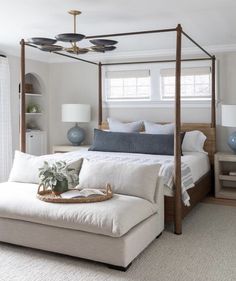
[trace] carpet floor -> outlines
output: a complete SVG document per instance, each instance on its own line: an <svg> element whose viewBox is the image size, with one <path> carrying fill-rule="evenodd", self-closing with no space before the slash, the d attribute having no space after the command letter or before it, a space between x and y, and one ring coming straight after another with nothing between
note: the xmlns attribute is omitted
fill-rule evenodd
<svg viewBox="0 0 236 281"><path fill-rule="evenodd" d="M125 280L130 281L229 281L236 281L236 208L234 207L200 203L184 221L183 230L183 235L179 236L175 235L167 229L160 238L156 240L135 260L129 270L125 273L109 269L104 265L79 259L41 251L0 243L0 281L7 281L81 281L121 281Z"/></svg>

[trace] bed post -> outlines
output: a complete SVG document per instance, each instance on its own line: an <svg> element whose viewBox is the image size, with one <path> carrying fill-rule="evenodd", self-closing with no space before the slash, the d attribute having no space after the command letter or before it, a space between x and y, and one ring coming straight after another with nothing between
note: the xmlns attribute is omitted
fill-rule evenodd
<svg viewBox="0 0 236 281"><path fill-rule="evenodd" d="M215 98L216 100L215 85L215 61L216 59L214 55L212 58L212 80L211 78L212 86L212 90L211 107L211 127L214 128L216 127L216 102Z"/></svg>
<svg viewBox="0 0 236 281"><path fill-rule="evenodd" d="M25 122L26 124L25 117L25 42L23 38L20 43L21 47L21 75L20 94L20 151L25 152L26 150L26 127Z"/></svg>
<svg viewBox="0 0 236 281"><path fill-rule="evenodd" d="M179 23L176 29L177 33L176 44L176 64L175 99L175 138L174 145L175 167L174 172L175 194L175 198L174 202L175 202L174 208L175 212L174 225L174 230L175 234L182 234L182 208L181 185L181 139L180 135L181 131L181 46L182 28Z"/></svg>
<svg viewBox="0 0 236 281"><path fill-rule="evenodd" d="M98 105L98 122L99 128L102 124L102 66L101 62L99 62L98 67L98 81L99 79L98 84L99 88L98 89L98 96L99 100Z"/></svg>

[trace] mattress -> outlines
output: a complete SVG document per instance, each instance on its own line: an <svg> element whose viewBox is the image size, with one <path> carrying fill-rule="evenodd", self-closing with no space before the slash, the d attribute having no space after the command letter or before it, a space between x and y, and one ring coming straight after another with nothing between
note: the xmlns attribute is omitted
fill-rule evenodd
<svg viewBox="0 0 236 281"><path fill-rule="evenodd" d="M160 163L161 165L160 173L159 175L163 177L165 187L164 191L164 195L169 196L173 196L174 178L174 156L164 155L155 155L143 154L127 153L109 152L87 151L76 151L72 152L69 152L61 155L62 158L66 159L75 160L81 157L96 161L105 161L103 160L112 161L127 162L149 164L153 164ZM205 174L210 170L210 165L208 155L204 153L196 152L185 152L181 158L182 184L182 200L185 205L189 206L190 199L187 190L193 187L196 182Z"/></svg>
<svg viewBox="0 0 236 281"><path fill-rule="evenodd" d="M112 237L120 237L122 236L135 226L158 212L158 206L144 199L136 197L115 194L111 200L96 203L76 204L59 204L43 202L36 198L38 185L34 184L7 182L0 184L0 218L4 218L24 221L51 226L100 234Z"/></svg>

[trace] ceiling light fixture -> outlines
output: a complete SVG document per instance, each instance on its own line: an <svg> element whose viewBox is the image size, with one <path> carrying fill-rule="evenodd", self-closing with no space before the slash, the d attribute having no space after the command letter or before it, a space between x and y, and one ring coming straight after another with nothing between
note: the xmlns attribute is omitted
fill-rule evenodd
<svg viewBox="0 0 236 281"><path fill-rule="evenodd" d="M48 52L65 51L71 54L85 54L90 51L95 52L101 52L112 51L116 49L114 45L118 43L117 41L113 40L102 39L90 40L90 43L94 45L86 48L81 48L78 46L78 42L86 38L86 36L77 32L76 28L77 24L77 16L81 14L81 12L77 10L70 10L68 13L73 16L73 22L74 28L73 33L66 33L55 35L55 39L39 37L34 37L28 40L27 42L37 46L40 50ZM70 47L66 47L57 45L54 44L58 41L66 43L70 43Z"/></svg>

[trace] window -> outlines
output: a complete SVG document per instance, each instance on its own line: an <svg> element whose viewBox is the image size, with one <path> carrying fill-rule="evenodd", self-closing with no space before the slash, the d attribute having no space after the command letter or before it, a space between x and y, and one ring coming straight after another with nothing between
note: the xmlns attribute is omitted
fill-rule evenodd
<svg viewBox="0 0 236 281"><path fill-rule="evenodd" d="M132 70L128 71L110 71L106 72L106 101L119 100L146 100L150 99L151 93L151 85L150 70Z"/></svg>
<svg viewBox="0 0 236 281"><path fill-rule="evenodd" d="M181 71L181 96L183 100L209 100L211 97L211 74L210 67L196 67L194 68L183 68ZM175 69L161 69L160 72L161 99L162 100L170 100L174 99L175 91Z"/></svg>

